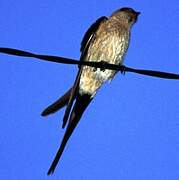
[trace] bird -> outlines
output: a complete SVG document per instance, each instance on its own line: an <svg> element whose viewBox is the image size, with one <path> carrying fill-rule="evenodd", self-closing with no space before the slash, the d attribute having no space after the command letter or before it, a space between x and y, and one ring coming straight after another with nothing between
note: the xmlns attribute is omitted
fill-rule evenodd
<svg viewBox="0 0 179 180"><path fill-rule="evenodd" d="M123 7L113 12L109 17L103 16L97 19L89 28L86 32L81 42L81 46L80 51L81 52L80 61L88 61L92 62L94 61L104 63L109 63L117 65L122 65L124 61L125 55L129 46L130 39L131 29L136 22L140 13L129 7ZM117 71L107 69L91 67L87 66L80 66L74 83L70 89L61 97L56 101L44 110L41 115L44 116L54 113L61 109L61 108L66 107L65 114L64 113L62 128L65 128L66 124L67 124L66 130L60 146L52 163L47 173L49 175L53 174L68 141L73 132L81 118L85 110L88 106L95 96L100 87L107 81L111 81L117 73Z"/></svg>

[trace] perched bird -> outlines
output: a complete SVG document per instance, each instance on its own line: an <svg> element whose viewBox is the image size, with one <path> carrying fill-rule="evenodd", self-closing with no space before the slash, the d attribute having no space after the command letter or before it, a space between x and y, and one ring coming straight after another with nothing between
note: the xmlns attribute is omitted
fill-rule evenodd
<svg viewBox="0 0 179 180"><path fill-rule="evenodd" d="M132 25L137 21L137 18L140 13L133 10L132 8L124 7L112 13L112 15L108 17L104 16L100 18L88 29L83 38L81 44L81 54L80 61L100 61L118 65L123 63L124 57L129 45L130 37L130 33ZM57 153L49 169L47 174L49 175L53 173L62 154L64 150L66 144L74 129L77 125L83 113L87 107L94 97L97 91L102 85L102 84L108 80L112 80L117 72L113 70L104 69L91 67L87 66L80 66L74 85L61 97L54 103L48 107L42 112L42 117L57 111L63 107L67 105L63 120L63 129L68 121L67 128Z"/></svg>

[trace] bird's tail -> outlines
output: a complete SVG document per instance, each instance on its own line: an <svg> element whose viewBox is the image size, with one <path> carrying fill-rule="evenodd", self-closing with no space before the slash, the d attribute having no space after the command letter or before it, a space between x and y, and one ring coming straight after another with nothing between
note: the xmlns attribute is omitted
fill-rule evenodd
<svg viewBox="0 0 179 180"><path fill-rule="evenodd" d="M77 125L83 113L91 101L92 99L93 98L89 95L79 95L79 93L76 97L75 105L74 103L73 109L70 115L70 117L66 131L62 140L61 144L55 157L49 169L47 174L49 175L53 173L64 150L66 144L68 140L73 132L74 129Z"/></svg>
<svg viewBox="0 0 179 180"><path fill-rule="evenodd" d="M68 104L72 90L72 88L70 88L67 92L52 104L45 109L41 114L42 116L46 116L50 114L54 113L62 108Z"/></svg>

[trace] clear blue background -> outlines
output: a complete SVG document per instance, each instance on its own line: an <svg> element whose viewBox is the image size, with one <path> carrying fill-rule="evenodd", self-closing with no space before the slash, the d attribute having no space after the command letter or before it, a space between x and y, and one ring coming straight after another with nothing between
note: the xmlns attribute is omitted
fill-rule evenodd
<svg viewBox="0 0 179 180"><path fill-rule="evenodd" d="M128 73L124 76L118 74L111 84L106 83L100 90L81 120L67 146L60 162L53 176L47 178L46 173L57 151L64 132L61 127L64 110L46 118L40 116L41 111L69 88L74 81L77 71L77 67L39 61L35 59L17 57L0 54L0 158L0 179L5 180L32 180L58 179L69 180L113 179L130 180L179 180L179 81L159 79L135 74ZM122 1L116 0L96 1L44 0L0 0L0 46L17 48L43 54L59 55L78 59L80 55L79 51L81 39L89 26L99 17L103 15L109 16L114 10L125 6L129 6L142 12L132 31L131 43L124 63L131 67L151 69L179 73L179 0L169 0Z"/></svg>

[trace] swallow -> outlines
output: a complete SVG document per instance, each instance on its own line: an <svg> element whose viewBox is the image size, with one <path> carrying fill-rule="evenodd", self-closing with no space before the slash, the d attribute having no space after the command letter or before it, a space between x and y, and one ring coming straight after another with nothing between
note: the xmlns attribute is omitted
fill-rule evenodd
<svg viewBox="0 0 179 180"><path fill-rule="evenodd" d="M115 11L109 17L103 16L96 20L90 27L86 32L81 42L81 46L80 51L81 52L80 61L92 61L101 62L114 64L118 65L122 65L129 45L131 29L133 25L137 20L138 16L140 13L128 7L124 7ZM66 130L60 146L52 163L49 169L47 174L49 175L53 173L59 161L67 143L74 130L82 116L85 110L93 99L96 93L101 86L107 81L111 81L118 71L112 70L92 67L86 66L80 66L74 83L72 87L61 97L51 105L44 110L41 115L44 116L54 113L61 109L61 108L66 107L65 114L64 113L62 128L65 128L66 124L67 124Z"/></svg>

